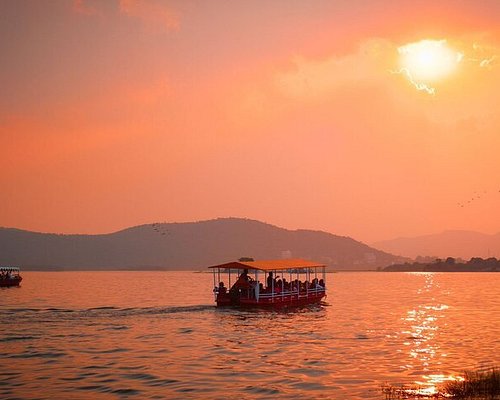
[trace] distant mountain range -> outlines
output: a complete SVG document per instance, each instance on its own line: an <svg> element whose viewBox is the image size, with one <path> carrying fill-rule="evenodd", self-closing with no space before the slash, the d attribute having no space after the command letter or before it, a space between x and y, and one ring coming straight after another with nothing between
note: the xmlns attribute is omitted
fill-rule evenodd
<svg viewBox="0 0 500 400"><path fill-rule="evenodd" d="M236 260L241 257L252 257L256 259L303 258L322 262L336 269L374 269L404 260L390 254L380 251L347 237L343 237L320 231L304 230L288 230L254 220L234 218L224 218L215 220L187 223L157 223L132 227L115 233L94 235L40 233L10 228L0 228L0 265L18 265L26 269L36 269L40 270L61 269L203 269L211 265Z"/></svg>
<svg viewBox="0 0 500 400"><path fill-rule="evenodd" d="M407 237L373 243L373 247L395 254L407 257L415 258L418 256L433 256L441 258L452 257L468 260L473 257L480 257L484 258L495 257L500 258L500 233L492 235L469 231L450 230L442 233L415 237Z"/></svg>

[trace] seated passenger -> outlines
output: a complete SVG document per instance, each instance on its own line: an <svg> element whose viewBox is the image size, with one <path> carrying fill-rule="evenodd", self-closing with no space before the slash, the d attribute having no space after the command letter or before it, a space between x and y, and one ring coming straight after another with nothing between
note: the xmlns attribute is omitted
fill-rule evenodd
<svg viewBox="0 0 500 400"><path fill-rule="evenodd" d="M280 293L281 293L282 289L282 281L283 280L279 279L276 281L275 288L275 292Z"/></svg>
<svg viewBox="0 0 500 400"><path fill-rule="evenodd" d="M234 292L239 290L237 289L248 289L253 285L251 285L254 281L248 275L248 269L244 269L243 273L239 276L238 280L234 283L229 292Z"/></svg>
<svg viewBox="0 0 500 400"><path fill-rule="evenodd" d="M248 269L244 269L244 270L237 280L237 284L239 282L241 287L247 287L249 286L249 282L252 281L252 280L248 274Z"/></svg>
<svg viewBox="0 0 500 400"><path fill-rule="evenodd" d="M219 284L218 291L219 294L226 294L227 290L224 284L224 282L220 282Z"/></svg>

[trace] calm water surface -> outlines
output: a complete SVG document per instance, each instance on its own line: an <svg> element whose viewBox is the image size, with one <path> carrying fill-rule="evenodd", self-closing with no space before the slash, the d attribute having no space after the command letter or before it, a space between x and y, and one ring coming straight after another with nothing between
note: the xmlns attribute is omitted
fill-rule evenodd
<svg viewBox="0 0 500 400"><path fill-rule="evenodd" d="M157 399L188 398L217 399L221 398L260 399L290 398L383 399L380 389L381 384L418 384L432 389L433 385L461 373L463 369L498 365L500 350L500 308L499 304L500 273L348 273L328 274L328 297L323 305L282 312L217 309L213 306L211 274L179 272L25 272L21 288L0 289L0 398L82 399L143 398Z"/></svg>

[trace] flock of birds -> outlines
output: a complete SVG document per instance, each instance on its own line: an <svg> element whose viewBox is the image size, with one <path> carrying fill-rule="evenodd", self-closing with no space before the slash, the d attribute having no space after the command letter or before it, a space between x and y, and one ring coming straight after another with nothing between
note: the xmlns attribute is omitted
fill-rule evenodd
<svg viewBox="0 0 500 400"><path fill-rule="evenodd" d="M471 198L466 201L457 203L458 206L462 208L472 204L472 202L479 200L489 193L485 190L481 192L475 191L474 190L473 194L472 198ZM171 234L170 233L167 228L166 230L165 224L155 223L150 224L154 231L163 236ZM500 190L498 190L498 193L500 193Z"/></svg>
<svg viewBox="0 0 500 400"><path fill-rule="evenodd" d="M164 224L156 223L152 223L151 226L155 232L159 233L161 235L168 235L171 233L165 228Z"/></svg>
<svg viewBox="0 0 500 400"><path fill-rule="evenodd" d="M473 192L473 196L469 200L462 202L457 203L458 206L462 208L470 204L474 201L476 201L482 198L489 193L487 192L489 191L485 190L481 192L475 191ZM500 193L500 190L498 190L498 193Z"/></svg>

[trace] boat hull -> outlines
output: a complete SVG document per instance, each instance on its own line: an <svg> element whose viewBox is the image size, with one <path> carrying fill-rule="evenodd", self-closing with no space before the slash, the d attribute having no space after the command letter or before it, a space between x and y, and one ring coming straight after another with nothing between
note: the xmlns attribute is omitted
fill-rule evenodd
<svg viewBox="0 0 500 400"><path fill-rule="evenodd" d="M0 279L0 287L10 287L19 286L19 285L22 280L21 276L16 278L4 279Z"/></svg>
<svg viewBox="0 0 500 400"><path fill-rule="evenodd" d="M259 299L253 298L238 298L232 297L228 294L218 294L216 301L218 307L238 307L247 308L245 307L254 308L272 308L291 307L302 306L321 302L326 296L325 291L319 291L314 293L305 293L290 295L284 295L276 294L273 296L267 296L259 297Z"/></svg>

